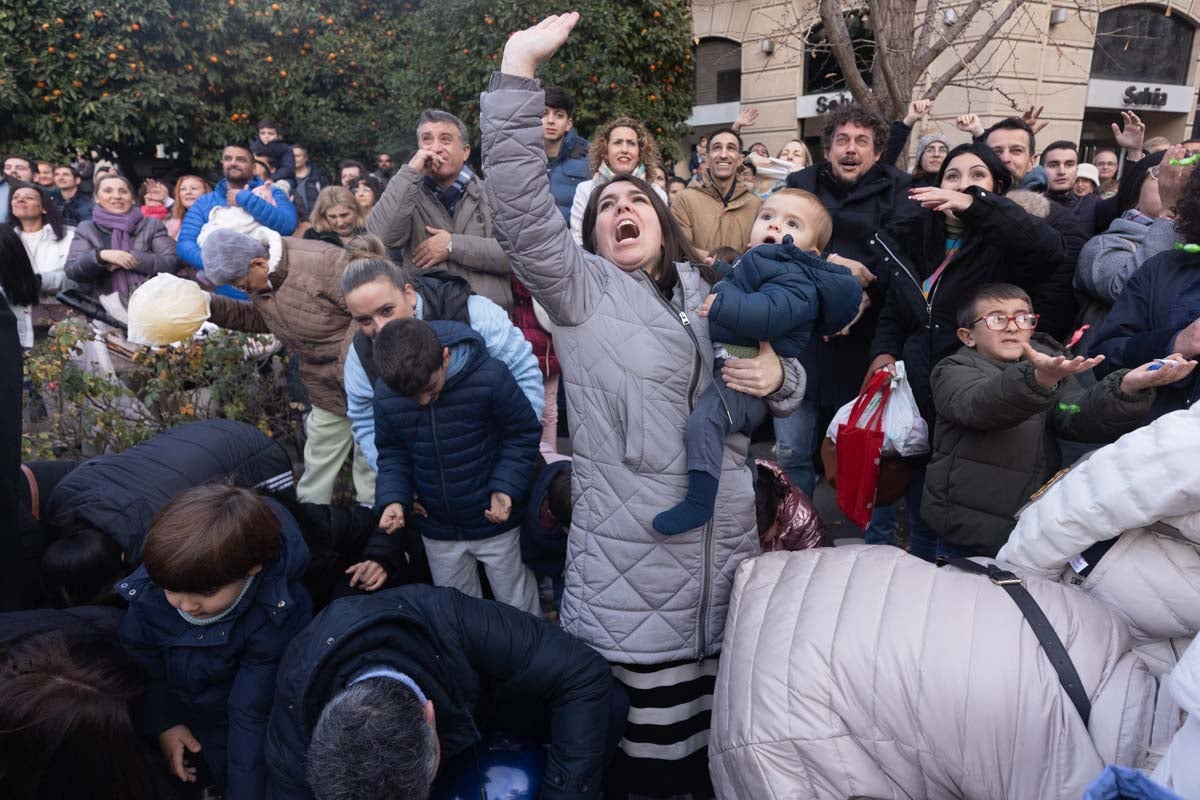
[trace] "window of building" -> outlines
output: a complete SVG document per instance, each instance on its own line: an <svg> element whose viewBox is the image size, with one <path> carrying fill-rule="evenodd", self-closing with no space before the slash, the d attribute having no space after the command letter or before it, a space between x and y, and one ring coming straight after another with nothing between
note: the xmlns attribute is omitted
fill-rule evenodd
<svg viewBox="0 0 1200 800"><path fill-rule="evenodd" d="M1126 6L1103 12L1099 17L1090 77L1103 79L1158 82L1179 85L1186 84L1191 64L1194 26L1176 14L1168 16L1163 7L1147 6Z"/></svg>
<svg viewBox="0 0 1200 800"><path fill-rule="evenodd" d="M741 101L741 44L725 38L711 37L703 39L694 47L694 73L695 105L702 105Z"/></svg>
<svg viewBox="0 0 1200 800"><path fill-rule="evenodd" d="M810 28L805 38L805 69L804 84L806 95L841 91L847 88L846 80L828 43L823 23L819 23ZM872 82L872 67L875 53L874 34L869 14L866 10L857 10L846 13L847 28L854 45L855 59L860 75L869 87Z"/></svg>

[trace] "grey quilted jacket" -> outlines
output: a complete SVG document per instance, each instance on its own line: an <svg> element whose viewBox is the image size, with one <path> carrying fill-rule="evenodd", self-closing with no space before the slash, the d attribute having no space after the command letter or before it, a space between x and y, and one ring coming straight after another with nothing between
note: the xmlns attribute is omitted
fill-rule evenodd
<svg viewBox="0 0 1200 800"><path fill-rule="evenodd" d="M568 544L566 586L560 614L564 628L616 663L654 664L709 655L719 652L734 574L740 562L759 553L747 437L735 434L727 439L715 517L706 527L671 537L660 536L650 526L654 515L681 500L686 490L685 424L691 403L711 379L713 353L706 322L697 311L710 290L690 264L679 264L680 281L672 304L664 301L645 272L627 273L576 246L549 190L541 124L545 98L537 81L496 74L482 100L481 117L488 198L496 234L517 276L549 314L566 387L574 457L573 518ZM803 373L796 361L784 360L784 386L770 398L773 413L789 414L803 397Z"/></svg>

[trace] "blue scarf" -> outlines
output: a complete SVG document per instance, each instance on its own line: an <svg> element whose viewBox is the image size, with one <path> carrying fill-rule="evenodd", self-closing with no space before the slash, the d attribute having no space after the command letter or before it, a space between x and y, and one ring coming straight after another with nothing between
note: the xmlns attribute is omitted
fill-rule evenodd
<svg viewBox="0 0 1200 800"><path fill-rule="evenodd" d="M469 183L474 176L469 167L464 166L453 184L443 189L432 178L427 176L423 180L424 185L445 208L452 220L457 207Z"/></svg>

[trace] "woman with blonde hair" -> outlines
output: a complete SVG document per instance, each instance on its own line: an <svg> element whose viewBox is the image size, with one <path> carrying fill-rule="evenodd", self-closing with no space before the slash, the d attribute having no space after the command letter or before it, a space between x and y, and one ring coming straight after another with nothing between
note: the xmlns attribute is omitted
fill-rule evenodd
<svg viewBox="0 0 1200 800"><path fill-rule="evenodd" d="M812 165L813 161L807 145L799 139L792 139L783 145L775 158L765 157L755 152L749 153L748 160L757 169L757 179L754 193L761 199L765 199L776 191L785 187L787 175Z"/></svg>
<svg viewBox="0 0 1200 800"><path fill-rule="evenodd" d="M212 187L207 180L199 176L189 174L179 178L175 185L173 196L174 202L170 210L170 214L164 222L166 228L171 238L177 241L184 216L199 197L212 191Z"/></svg>
<svg viewBox="0 0 1200 800"><path fill-rule="evenodd" d="M322 241L342 248L357 236L365 232L366 219L362 208L356 201L355 195L345 186L327 186L319 192L310 217L311 227L304 232L303 238Z"/></svg>
<svg viewBox="0 0 1200 800"><path fill-rule="evenodd" d="M599 129L590 144L588 158L593 177L577 186L570 219L570 230L577 244L583 245L583 231L582 227L584 212L593 189L604 185L617 175L630 175L649 182L653 179L651 170L662 162L657 145L653 137L642 123L628 117L617 117ZM665 203L668 199L664 190L654 184L653 189Z"/></svg>

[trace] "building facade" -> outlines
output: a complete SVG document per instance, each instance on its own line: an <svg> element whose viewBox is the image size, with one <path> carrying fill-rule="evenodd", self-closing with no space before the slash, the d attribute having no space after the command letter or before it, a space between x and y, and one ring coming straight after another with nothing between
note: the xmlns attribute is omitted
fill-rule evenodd
<svg viewBox="0 0 1200 800"><path fill-rule="evenodd" d="M1191 135L1196 118L1198 57L1200 53L1200 0L1176 2L1065 4L1051 0L1029 0L982 52L937 99L933 113L919 125L913 137L936 129L948 135L953 145L969 137L954 128L955 116L976 112L985 125L1018 113L1031 103L1045 108L1042 118L1051 124L1038 135L1039 145L1062 139L1080 142L1085 159L1100 147L1113 145L1111 123L1120 122L1122 109L1136 111L1147 124L1147 138L1163 135L1175 143ZM689 145L702 134L733 122L741 106L755 106L761 113L755 125L744 132L746 143L761 141L774 153L789 139L802 138L817 155L822 115L851 97L831 56L805 45L805 40L820 41L819 18L814 0L693 0L697 99L689 122L696 133ZM985 8L964 33L957 50L964 53L992 21ZM863 11L849 10L847 26L869 40L869 19ZM928 73L936 77L956 55L953 46L940 55ZM941 12L946 25L954 22L953 3ZM863 54L863 68L870 64L870 52Z"/></svg>

